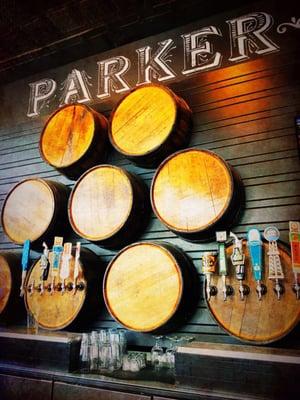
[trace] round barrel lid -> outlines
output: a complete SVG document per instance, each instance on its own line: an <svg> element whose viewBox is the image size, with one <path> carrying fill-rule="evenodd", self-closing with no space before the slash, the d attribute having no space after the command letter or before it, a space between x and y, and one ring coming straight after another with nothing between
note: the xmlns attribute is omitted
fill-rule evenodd
<svg viewBox="0 0 300 400"><path fill-rule="evenodd" d="M4 203L1 216L3 228L7 236L14 242L18 244L23 244L26 239L33 241L38 240L47 230L53 219L55 207L55 200L53 192L47 182L41 179L28 179L17 184L7 196Z"/></svg>
<svg viewBox="0 0 300 400"><path fill-rule="evenodd" d="M181 299L183 289L183 285L181 272L176 260L172 254L162 246L152 243L136 243L125 248L112 260L107 269L104 280L104 298L109 311L116 320L127 328L136 331L147 332L155 330L165 324L173 316L177 309Z"/></svg>
<svg viewBox="0 0 300 400"><path fill-rule="evenodd" d="M152 181L151 194L151 199L153 210L159 219L172 230L189 233L202 231L219 220L227 209L232 198L233 186L233 181L230 169L223 159L215 154L206 150L200 150L194 149L178 152L166 159L159 167Z"/></svg>
<svg viewBox="0 0 300 400"><path fill-rule="evenodd" d="M151 152L157 148L167 139L173 128L176 120L177 112L177 108L174 94L168 89L162 86L156 85L149 85L134 90L121 101L111 115L109 136L112 144L118 151L127 156L140 156Z"/></svg>
<svg viewBox="0 0 300 400"><path fill-rule="evenodd" d="M86 298L86 290L87 283L84 277L81 263L79 263L79 274L77 280L85 285L85 290L77 290L75 294L67 289L63 295L61 291L55 290L52 294L46 289L52 283L51 269L50 269L47 280L43 281L44 293L41 295L39 291L35 289L31 295L25 290L25 303L27 310L29 310L41 328L52 330L62 329L69 325L75 320L83 306ZM36 289L41 283L40 278L41 276L40 261L39 259L32 267L29 272L26 279L26 287L33 283ZM72 255L69 266L70 270L69 277L65 282L66 288L69 283L73 281L75 260ZM55 285L61 281L61 278L57 277L55 279ZM49 256L51 259L51 251Z"/></svg>
<svg viewBox="0 0 300 400"><path fill-rule="evenodd" d="M41 156L51 165L57 168L63 168L71 165L80 160L89 148L93 140L95 129L95 123L94 112L86 106L77 104L75 105L69 105L62 108L57 111L50 117L45 126L40 138L40 148Z"/></svg>
<svg viewBox="0 0 300 400"><path fill-rule="evenodd" d="M8 263L6 259L3 255L0 254L0 315L5 309L11 294L12 286L12 276L10 268Z"/></svg>
<svg viewBox="0 0 300 400"><path fill-rule="evenodd" d="M233 244L227 247L226 252L228 271L226 278L226 284L232 286L234 294L224 301L222 289L223 287L222 277L216 274L211 275L211 285L216 286L218 290L216 296L211 296L210 300L207 302L210 312L219 325L230 334L242 341L254 344L264 344L273 342L283 337L293 329L300 320L300 308L299 303L293 290L294 282L294 276L291 264L292 264L290 255L284 246L278 242L278 248L280 260L284 275L284 279L279 279L280 284L284 287L284 291L279 301L274 289L275 285L275 279L268 279L269 269L269 243L263 242L263 265L265 269L262 282L266 287L266 292L259 301L256 289L257 283L253 276L248 247L245 240L243 242L243 252L245 255L245 279L242 283L249 287L249 294L245 296L244 300L240 300L239 289L239 282L236 278L235 268L232 264L230 258L233 251Z"/></svg>
<svg viewBox="0 0 300 400"><path fill-rule="evenodd" d="M103 165L92 168L79 178L70 196L69 205L69 216L70 222L75 232L81 236L92 241L100 241L109 238L119 231L126 222L130 214L133 204L133 191L131 182L127 173L121 168L109 165Z"/></svg>

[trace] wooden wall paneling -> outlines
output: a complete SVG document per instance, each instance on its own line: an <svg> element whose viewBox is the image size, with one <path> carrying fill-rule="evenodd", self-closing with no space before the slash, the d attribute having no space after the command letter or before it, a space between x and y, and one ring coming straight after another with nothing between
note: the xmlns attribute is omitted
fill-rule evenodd
<svg viewBox="0 0 300 400"><path fill-rule="evenodd" d="M299 54L294 52L293 43L289 49L287 41L285 46L280 53L280 57L276 54L269 54L267 58L261 58L247 61L247 62L235 65L231 64L222 69L223 70L218 69L207 72L202 72L200 76L196 75L187 76L183 81L173 83L174 90L184 93L185 91L189 91L193 88L203 87L204 88L212 86L213 88L217 88L227 84L229 82L234 83L250 79L253 77L257 78L263 76L267 77L290 67L294 72L295 70L294 64L299 63Z"/></svg>

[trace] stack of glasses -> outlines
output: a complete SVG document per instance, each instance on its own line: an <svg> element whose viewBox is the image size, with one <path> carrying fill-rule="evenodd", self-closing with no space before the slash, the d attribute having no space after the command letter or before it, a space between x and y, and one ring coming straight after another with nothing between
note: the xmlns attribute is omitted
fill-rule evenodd
<svg viewBox="0 0 300 400"><path fill-rule="evenodd" d="M147 353L139 352L132 352L125 354L127 346L126 334L124 329L104 329L88 333L83 333L82 337L80 353L80 368L81 372L87 372L98 373L111 372L122 369L125 371L137 372L147 366ZM170 370L174 373L175 369L175 354L179 345L193 340L193 337L173 337L155 336L156 341L151 350L149 364L157 371L162 368L166 368ZM162 345L163 339L168 339L170 343L169 347L164 350Z"/></svg>
<svg viewBox="0 0 300 400"><path fill-rule="evenodd" d="M151 363L155 370L158 370L162 368L167 368L175 372L175 356L178 346L179 346L185 343L193 341L195 337L181 337L173 336L175 337L154 336L155 340L155 344L151 350ZM165 351L162 345L162 339L168 339L170 343L169 347L167 347Z"/></svg>
<svg viewBox="0 0 300 400"><path fill-rule="evenodd" d="M108 330L103 329L99 331L93 331L90 333L83 333L82 337L80 353L80 370L83 372L96 372L107 371L112 372L121 368L127 344L125 330L108 329Z"/></svg>
<svg viewBox="0 0 300 400"><path fill-rule="evenodd" d="M146 368L147 364L146 353L140 352L132 352L125 355L124 354L123 361L123 365L122 367L123 371L137 372L141 370L142 369Z"/></svg>

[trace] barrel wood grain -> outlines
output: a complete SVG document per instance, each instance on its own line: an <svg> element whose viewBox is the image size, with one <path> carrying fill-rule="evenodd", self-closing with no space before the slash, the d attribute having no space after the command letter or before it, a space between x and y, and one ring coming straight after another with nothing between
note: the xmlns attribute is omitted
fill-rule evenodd
<svg viewBox="0 0 300 400"><path fill-rule="evenodd" d="M110 117L109 139L117 151L139 164L149 166L154 166L172 151L178 149L188 142L191 112L189 107L184 100L180 98L169 89L161 85L150 84L133 90L119 102L113 111Z"/></svg>
<svg viewBox="0 0 300 400"><path fill-rule="evenodd" d="M235 277L235 270L231 264L230 257L232 250L232 246L227 247L226 251L229 268L229 274L226 279L226 283L234 288L234 295L228 297L227 301L223 302L222 285L222 279L217 275L213 275L212 280L212 284L218 288L218 294L209 300L208 306L213 316L220 325L229 333L242 341L259 344L266 344L280 339L293 329L300 320L300 306L295 294L292 289L294 284L294 277L291 266L291 258L289 254L283 246L279 245L280 257L285 278L281 281L284 286L285 291L279 301L274 291L275 281L268 279L268 244L264 242L264 266L263 283L267 288L267 292L259 302L256 290L256 283L253 277L248 250L245 241L243 245L246 258L245 268L246 274L246 278L244 282L250 289L249 295L245 297L245 301L241 301L239 295L239 284Z"/></svg>
<svg viewBox="0 0 300 400"><path fill-rule="evenodd" d="M205 150L201 151L197 149L188 149L174 154L165 160L158 169L152 181L151 190L151 201L154 212L161 222L176 233L184 235L187 238L193 239L192 233L199 239L201 234L205 237L206 233L213 229L224 217L233 206L234 195L236 196L239 189L229 166L217 155L211 152ZM239 204L234 204L234 209L231 215L232 221L238 211L240 206Z"/></svg>
<svg viewBox="0 0 300 400"><path fill-rule="evenodd" d="M91 241L96 242L104 246L120 247L140 233L148 222L149 212L147 189L143 181L134 175L119 167L103 164L87 171L78 181L74 187L70 196L68 208L69 216L69 220L74 231L80 236Z"/></svg>
<svg viewBox="0 0 300 400"><path fill-rule="evenodd" d="M131 182L127 174L122 169L111 166L100 166L89 171L77 183L70 197L69 208L70 221L74 230L81 236L93 241L97 241L106 239L112 236L121 229L126 222L131 212L133 205L133 190Z"/></svg>
<svg viewBox="0 0 300 400"><path fill-rule="evenodd" d="M180 270L176 260L169 251L162 247L149 243L131 245L126 249L120 252L118 256L112 261L108 268L104 282L104 295L107 306L113 317L129 329L146 332L154 330L161 326L173 316L177 308L181 298L183 287L183 282Z"/></svg>
<svg viewBox="0 0 300 400"><path fill-rule="evenodd" d="M69 290L67 286L73 283L74 269L74 259L73 255L69 263L70 269L69 278L66 279L65 284L66 288L64 294L57 288L61 283L61 277L55 277L55 289L52 295L48 290L52 282L51 267L46 281L43 281L44 293L41 295L38 289L41 284L41 279L40 260L34 263L27 276L25 285L27 289L25 293L25 304L28 311L32 313L39 326L44 329L51 330L58 330L70 325L77 317L82 309L87 296L89 282L84 272L82 260L79 263L79 274L76 282L83 285L83 290ZM32 294L28 291L30 284L34 284L34 290ZM98 295L99 309L100 307L100 292ZM100 267L98 273L100 276ZM51 251L49 256L51 259Z"/></svg>
<svg viewBox="0 0 300 400"><path fill-rule="evenodd" d="M286 41L283 49L278 53L219 69L190 76L180 82L169 81L168 86L188 103L193 110L193 128L191 134L190 146L212 150L229 162L242 177L245 190L246 203L245 216L234 226L234 231L244 237L247 231L254 223L261 231L269 224L275 224L280 230L282 239L288 244L288 221L293 218L299 219L299 181L300 177L297 144L294 133L294 117L300 113L299 88L299 52L290 46L290 42ZM38 144L43 123L41 119L33 119L25 123L15 121L7 128L0 128L1 141L0 146L0 192L3 199L14 184L20 180L34 175L48 179L54 179L72 187L72 182L51 167L43 164L39 157ZM199 303L199 309L194 315L193 322L188 321L184 326L174 329L174 334L192 335L200 340L237 343L237 339L229 335L208 317L208 310L203 308L203 298ZM185 241L173 233L152 215L150 222L142 236L137 240L166 240L180 247L193 259L199 273L202 252L215 249L215 243L193 243ZM150 169L148 175L144 175L145 169L133 165L117 152L111 150L107 162L120 166L140 176L149 186L154 172ZM82 243L102 256L109 263L117 251L97 246L81 238ZM86 325L86 329L119 326L111 317L104 313L91 325ZM131 332L132 343L153 346L152 336ZM115 106L114 101L96 100L93 106L100 112L106 113ZM0 232L0 249L17 249L17 245L10 242L4 234ZM295 337L300 332L298 327L293 333L279 343L285 346L296 344Z"/></svg>
<svg viewBox="0 0 300 400"><path fill-rule="evenodd" d="M7 305L10 297L13 283L13 279L11 269L6 258L1 253L0 256L0 318Z"/></svg>
<svg viewBox="0 0 300 400"><path fill-rule="evenodd" d="M32 242L39 242L46 237L49 232L57 228L56 224L60 225L67 220L67 199L68 189L63 185L52 181L40 179L27 179L20 182L10 191L5 200L2 208L1 219L3 230L11 241L18 244L23 244L27 238Z"/></svg>
<svg viewBox="0 0 300 400"><path fill-rule="evenodd" d="M189 258L178 248L164 242L137 242L122 249L110 263L105 273L103 287L103 296L108 310L114 319L130 330L142 332L166 332L190 318L195 309L198 300L199 290L199 285L197 273Z"/></svg>
<svg viewBox="0 0 300 400"><path fill-rule="evenodd" d="M1 252L0 255L0 321L4 321L7 323L20 323L25 315L25 309L23 300L20 296L21 276L21 254L12 252Z"/></svg>
<svg viewBox="0 0 300 400"><path fill-rule="evenodd" d="M105 117L85 105L77 104L72 105L67 105L52 114L45 125L41 135L39 144L41 157L49 164L71 178L78 178L81 173L94 165L103 161L106 154L107 130L107 121Z"/></svg>

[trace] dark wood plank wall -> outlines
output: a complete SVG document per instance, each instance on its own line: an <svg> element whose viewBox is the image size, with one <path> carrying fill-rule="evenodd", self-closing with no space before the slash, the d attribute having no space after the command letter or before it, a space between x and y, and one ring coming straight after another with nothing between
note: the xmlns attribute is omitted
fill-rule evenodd
<svg viewBox="0 0 300 400"><path fill-rule="evenodd" d="M269 224L275 224L280 230L283 241L288 242L288 220L299 220L300 210L300 169L295 131L295 116L300 113L300 78L299 73L300 59L298 53L286 51L280 55L272 55L218 70L200 74L169 86L186 100L193 110L193 120L194 124L190 146L214 151L225 159L238 171L244 184L246 197L245 207L233 231L244 236L248 228L252 225L262 229ZM43 121L32 121L18 125L12 121L11 128L0 131L1 138L0 149L0 208L8 191L21 179L32 176L48 178L62 182L71 187L75 184L68 180L43 162L39 155L38 146L39 136L43 125ZM203 283L201 260L203 251L216 249L216 243L193 244L181 239L164 227L152 213L148 227L138 240L163 240L176 244L191 257ZM176 333L193 335L199 339L238 343L219 328L210 315L202 297L195 313L185 326L180 327ZM112 150L108 162L122 167L139 175L149 186L155 170L139 168ZM82 240L84 245L97 253L105 263L109 262L116 253ZM88 329L99 327L111 327L117 325L104 309L100 315ZM153 341L151 335L131 333L132 343L149 346ZM0 236L0 249L5 250L19 247L9 242L1 227ZM299 327L280 344L292 346L299 331ZM110 109L104 104L99 103L92 106L109 116Z"/></svg>

